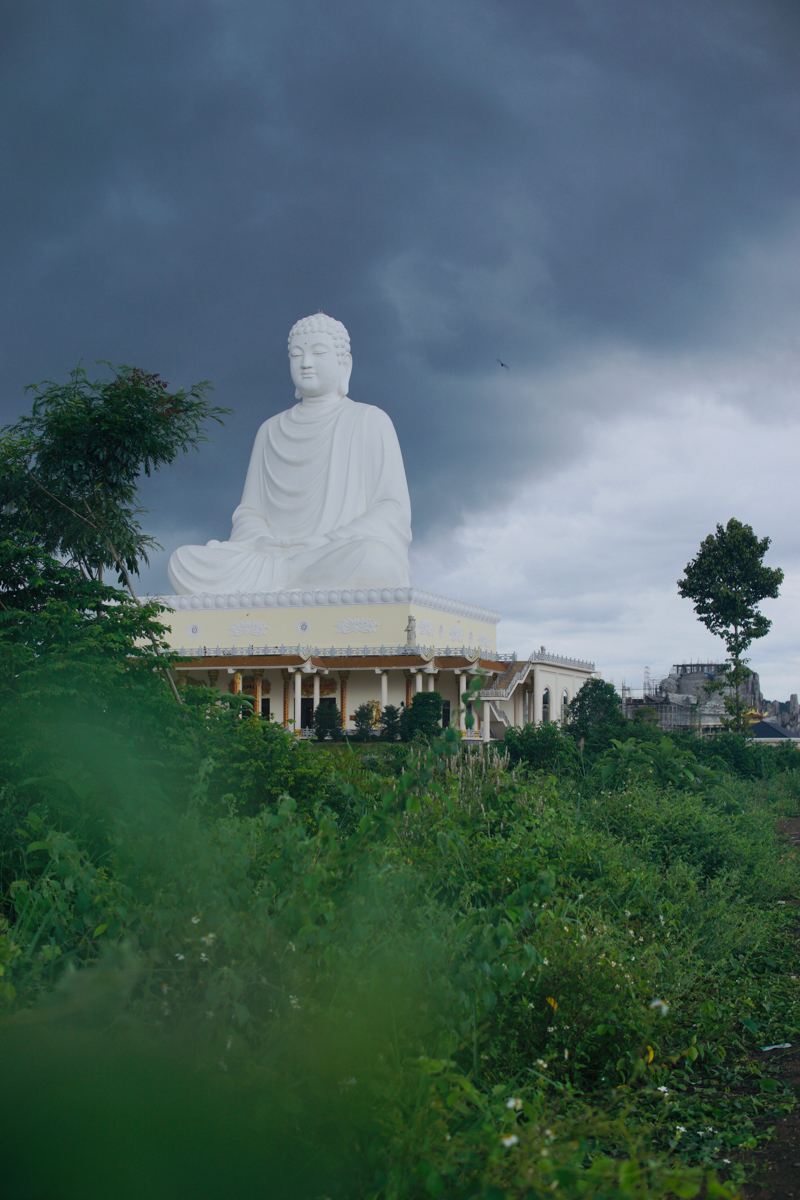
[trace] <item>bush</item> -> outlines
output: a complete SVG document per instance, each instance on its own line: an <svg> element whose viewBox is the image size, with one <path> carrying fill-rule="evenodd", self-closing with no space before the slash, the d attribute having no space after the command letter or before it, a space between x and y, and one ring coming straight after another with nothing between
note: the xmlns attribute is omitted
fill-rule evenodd
<svg viewBox="0 0 800 1200"><path fill-rule="evenodd" d="M374 713L372 703L366 702L357 707L354 714L355 730L355 740L366 741L371 740L373 727Z"/></svg>
<svg viewBox="0 0 800 1200"><path fill-rule="evenodd" d="M398 741L401 735L401 713L399 707L392 705L386 705L383 710L381 723L382 727L382 734L386 741L393 743Z"/></svg>
<svg viewBox="0 0 800 1200"><path fill-rule="evenodd" d="M313 714L313 724L315 735L319 741L324 741L329 737L335 741L340 741L344 736L342 725L342 715L335 702L327 699L317 706Z"/></svg>
<svg viewBox="0 0 800 1200"><path fill-rule="evenodd" d="M561 777L573 777L580 769L580 755L574 740L555 723L537 725L529 724L519 729L512 727L505 731L504 746L513 764L523 764L533 770L551 773Z"/></svg>
<svg viewBox="0 0 800 1200"><path fill-rule="evenodd" d="M401 717L401 733L405 741L414 740L417 736L427 742L442 733L441 725L443 702L439 692L419 692L413 696L411 705L403 710Z"/></svg>

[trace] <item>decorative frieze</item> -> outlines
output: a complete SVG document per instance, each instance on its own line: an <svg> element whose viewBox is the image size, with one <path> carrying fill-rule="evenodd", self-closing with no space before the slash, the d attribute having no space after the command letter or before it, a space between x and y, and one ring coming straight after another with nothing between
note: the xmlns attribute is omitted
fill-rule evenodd
<svg viewBox="0 0 800 1200"><path fill-rule="evenodd" d="M453 614L464 619L497 624L501 616L499 611L448 598L412 587L404 588L319 590L187 595L154 596L146 598L174 611L230 610L241 609L249 610L290 607L324 607L350 605L414 604Z"/></svg>

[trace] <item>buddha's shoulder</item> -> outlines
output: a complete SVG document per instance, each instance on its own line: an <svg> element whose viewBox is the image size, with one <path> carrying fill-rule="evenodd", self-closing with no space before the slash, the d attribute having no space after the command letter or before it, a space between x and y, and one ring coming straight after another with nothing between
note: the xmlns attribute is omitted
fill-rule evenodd
<svg viewBox="0 0 800 1200"><path fill-rule="evenodd" d="M375 426L383 426L393 429L393 424L390 417L384 410L377 406L365 403L349 400L354 409L356 418Z"/></svg>

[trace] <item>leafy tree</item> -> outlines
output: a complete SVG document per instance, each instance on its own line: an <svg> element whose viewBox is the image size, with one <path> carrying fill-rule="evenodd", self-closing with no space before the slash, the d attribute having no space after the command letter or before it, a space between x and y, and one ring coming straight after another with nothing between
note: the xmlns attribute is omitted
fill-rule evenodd
<svg viewBox="0 0 800 1200"><path fill-rule="evenodd" d="M34 397L31 413L0 431L0 534L16 532L41 545L44 550L79 568L86 577L101 580L105 569L114 569L133 592L130 578L158 544L141 530L139 518L144 512L138 498L140 478L173 462L176 457L206 440L205 425L210 420L221 421L231 410L210 405L207 381L171 393L160 376L122 365L109 364L113 377L90 380L81 365L72 370L67 383L44 382L27 387Z"/></svg>
<svg viewBox="0 0 800 1200"><path fill-rule="evenodd" d="M586 681L569 704L564 730L572 736L578 744L582 744L588 756L592 758L601 753L610 745L613 738L626 737L628 730L628 724L621 710L621 699L613 684L600 679L593 678Z"/></svg>
<svg viewBox="0 0 800 1200"><path fill-rule="evenodd" d="M366 741L371 739L373 726L374 712L372 704L367 701L357 707L354 714L355 730L355 736L357 740Z"/></svg>
<svg viewBox="0 0 800 1200"><path fill-rule="evenodd" d="M441 734L441 727L443 700L439 692L420 692L413 696L411 705L403 710L400 720L401 724L401 735L405 741L412 741L417 733L427 742Z"/></svg>
<svg viewBox="0 0 800 1200"><path fill-rule="evenodd" d="M678 581L679 595L693 601L696 614L711 632L724 640L731 664L727 672L728 680L735 690L735 699L726 705L733 716L733 724L740 733L743 728L743 707L740 695L741 684L750 673L742 656L753 640L764 637L772 624L759 610L758 605L764 598L777 598L784 571L763 566L763 559L770 545L769 537L759 540L750 526L731 518L726 527L718 524L715 533L705 538L696 557L687 564L683 578Z"/></svg>
<svg viewBox="0 0 800 1200"><path fill-rule="evenodd" d="M396 706L387 704L383 710L381 722L383 736L388 741L393 743L398 741L401 735L401 716L400 709Z"/></svg>
<svg viewBox="0 0 800 1200"><path fill-rule="evenodd" d="M206 381L172 393L158 376L133 367L109 365L114 377L91 381L81 365L73 370L66 384L47 382L28 386L34 397L31 413L0 431L0 536L36 546L77 569L85 579L102 582L104 569L114 569L139 604L131 577L159 544L143 532L138 518L144 513L138 498L140 480L206 439L204 428L209 419L220 423L229 410L210 405L206 394L210 386ZM181 700L171 675L163 669L176 700Z"/></svg>

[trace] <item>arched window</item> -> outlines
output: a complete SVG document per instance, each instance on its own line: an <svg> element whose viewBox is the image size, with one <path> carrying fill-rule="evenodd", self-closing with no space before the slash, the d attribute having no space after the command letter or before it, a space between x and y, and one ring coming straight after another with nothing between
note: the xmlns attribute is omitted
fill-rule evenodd
<svg viewBox="0 0 800 1200"><path fill-rule="evenodd" d="M550 693L549 688L545 688L542 697L542 723L545 724L550 722Z"/></svg>
<svg viewBox="0 0 800 1200"><path fill-rule="evenodd" d="M561 709L561 719L562 723L566 721L568 715L567 711L569 703L569 696L567 691L565 688L562 692Z"/></svg>

